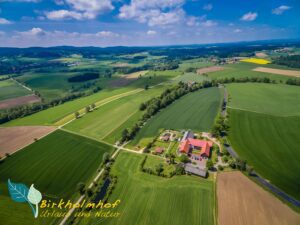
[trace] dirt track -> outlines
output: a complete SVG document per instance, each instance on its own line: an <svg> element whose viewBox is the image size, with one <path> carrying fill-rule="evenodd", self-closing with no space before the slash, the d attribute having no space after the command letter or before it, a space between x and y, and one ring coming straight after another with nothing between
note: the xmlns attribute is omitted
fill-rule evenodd
<svg viewBox="0 0 300 225"><path fill-rule="evenodd" d="M288 70L276 69L264 67L258 67L252 70L254 71L268 73L277 74L281 75L288 76L300 77L300 71L292 70Z"/></svg>
<svg viewBox="0 0 300 225"><path fill-rule="evenodd" d="M32 143L33 143L35 138L40 138L48 134L56 129L55 127L41 126L21 126L19 127L0 127L0 156L4 156L6 152L7 153L12 153Z"/></svg>
<svg viewBox="0 0 300 225"><path fill-rule="evenodd" d="M212 72L224 70L224 67L218 66L210 66L212 67L200 68L202 69L197 69L197 74L202 74Z"/></svg>
<svg viewBox="0 0 300 225"><path fill-rule="evenodd" d="M42 100L37 96L35 95L29 95L27 96L23 96L11 99L3 100L5 101L0 101L0 109L6 109L22 105L27 104L29 104L39 102Z"/></svg>
<svg viewBox="0 0 300 225"><path fill-rule="evenodd" d="M239 172L226 172L218 174L217 180L217 188L218 210L218 224L221 225L300 225L300 215L296 213L274 196L263 189L245 176Z"/></svg>

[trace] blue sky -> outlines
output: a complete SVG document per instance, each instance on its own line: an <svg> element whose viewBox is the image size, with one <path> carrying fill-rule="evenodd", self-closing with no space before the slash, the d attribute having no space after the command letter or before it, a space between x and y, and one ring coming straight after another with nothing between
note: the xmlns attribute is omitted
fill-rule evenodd
<svg viewBox="0 0 300 225"><path fill-rule="evenodd" d="M246 41L285 38L300 38L300 0L189 0L0 0L0 45L5 47L12 46L20 47L35 46L52 46L63 45L86 46L108 46L125 45L132 46L215 43L223 42Z"/></svg>

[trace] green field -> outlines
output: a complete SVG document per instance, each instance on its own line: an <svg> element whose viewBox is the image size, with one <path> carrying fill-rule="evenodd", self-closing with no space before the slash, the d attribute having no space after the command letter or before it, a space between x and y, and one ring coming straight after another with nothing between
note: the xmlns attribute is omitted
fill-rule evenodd
<svg viewBox="0 0 300 225"><path fill-rule="evenodd" d="M135 145L141 142L146 145L142 139L149 140L149 138L152 138L157 135L160 129L172 129L176 130L187 129L191 129L197 131L209 131L219 110L221 99L221 91L217 88L210 88L206 89L203 89L185 96L176 101L165 109L164 109L147 122L145 126L139 131L136 137L129 145Z"/></svg>
<svg viewBox="0 0 300 225"><path fill-rule="evenodd" d="M204 81L206 80L210 80L210 78L196 73L186 73L181 76L175 79L174 78L174 82L181 82L179 81L186 82L199 82L199 83Z"/></svg>
<svg viewBox="0 0 300 225"><path fill-rule="evenodd" d="M103 100L112 96L124 93L134 89L128 88L120 88L118 89L110 89L104 90L92 95L67 102L61 105L47 109L42 111L28 116L11 121L2 126L11 126L32 125L49 125L53 124L63 118L89 105L98 101Z"/></svg>
<svg viewBox="0 0 300 225"><path fill-rule="evenodd" d="M43 199L48 198L57 201L61 198L70 199L77 195L76 185L80 182L89 183L94 176L102 161L102 157L105 152L111 153L113 151L112 147L106 145L89 139L62 131L56 131L48 136L12 155L0 164L0 169L1 205L0 217L4 218L5 224L49 224L53 220L48 218L46 223L42 218L35 221L30 208L26 203L22 204L13 202L9 197L7 191L7 179L11 179L14 182L26 184L29 187L33 183L38 190L43 194ZM2 207L2 196L4 199L5 206Z"/></svg>
<svg viewBox="0 0 300 225"><path fill-rule="evenodd" d="M299 137L300 131L300 117L296 116L292 117L276 116L237 110L230 110L230 133L229 137L232 145L241 158L246 159L249 164L253 166L255 171L287 193L300 200L300 194L299 190L300 184L300 150L299 152L300 141Z"/></svg>
<svg viewBox="0 0 300 225"><path fill-rule="evenodd" d="M24 88L20 85L15 82L16 81L10 80L3 80L5 81L0 81L0 101L4 100L18 97L26 95L32 94L30 91Z"/></svg>
<svg viewBox="0 0 300 225"><path fill-rule="evenodd" d="M197 69L206 67L213 66L214 64L206 58L197 58L195 59L185 60L180 63L179 66L179 70L185 71L186 69L191 68Z"/></svg>
<svg viewBox="0 0 300 225"><path fill-rule="evenodd" d="M248 78L255 77L265 77L269 78L273 80L273 79L279 82L279 80L284 81L290 78L295 78L293 77L284 76L273 74L271 74L253 71L251 70L262 65L255 64L249 63L242 62L235 64L231 64L225 65L225 69L221 71L219 71L208 73L208 76L213 79L224 78L229 78L236 77L234 78L250 77ZM280 69L286 69L288 68L272 64L267 64L269 65L263 65L263 67L277 68Z"/></svg>
<svg viewBox="0 0 300 225"><path fill-rule="evenodd" d="M83 116L83 117L72 122L65 126L64 128L73 131L86 135L99 139L102 139L106 137L117 129L120 130L119 127L129 119L133 115L138 112L140 104L148 100L153 97L158 96L162 92L165 87L163 86L157 86L157 87L134 94L130 96L119 99L107 104L96 110ZM133 126L131 124L129 127Z"/></svg>
<svg viewBox="0 0 300 225"><path fill-rule="evenodd" d="M144 156L136 154L121 152L118 157L115 164L112 169L112 173L118 176L118 182L108 202L113 202L119 198L121 201L120 205L115 211L121 213L120 217L116 218L102 219L85 219L80 221L79 224L84 225L109 224L118 225L139 225L143 224L152 225L164 225L168 224L177 225L187 224L200 225L210 225L214 224L215 197L214 184L212 181L205 180L198 177L184 176L177 176L169 179L143 173L139 171L139 164Z"/></svg>
<svg viewBox="0 0 300 225"><path fill-rule="evenodd" d="M236 109L240 109L250 111L274 115L285 116L293 116L297 115L300 116L300 106L299 102L300 96L300 87L280 84L272 84L250 83L242 83L240 84L227 84L226 87L228 90L230 98L229 107Z"/></svg>

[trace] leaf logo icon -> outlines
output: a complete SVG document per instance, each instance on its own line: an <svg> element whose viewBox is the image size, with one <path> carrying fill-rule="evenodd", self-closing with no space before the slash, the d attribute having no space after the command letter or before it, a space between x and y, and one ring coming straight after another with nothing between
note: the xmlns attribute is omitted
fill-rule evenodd
<svg viewBox="0 0 300 225"><path fill-rule="evenodd" d="M8 189L12 200L22 203L23 202L27 202L31 208L33 212L35 218L39 217L38 216L38 205L41 200L42 200L42 196L40 192L36 189L35 189L33 183L30 188L29 190L27 187L27 186L21 183L14 183L10 181L10 178L8 181ZM37 207L35 209L32 204L33 204Z"/></svg>
<svg viewBox="0 0 300 225"><path fill-rule="evenodd" d="M42 196L40 192L36 189L35 189L33 184L32 184L29 190L27 197L29 202L35 205L36 205L35 218L39 217L38 216L38 205L41 200L42 200Z"/></svg>

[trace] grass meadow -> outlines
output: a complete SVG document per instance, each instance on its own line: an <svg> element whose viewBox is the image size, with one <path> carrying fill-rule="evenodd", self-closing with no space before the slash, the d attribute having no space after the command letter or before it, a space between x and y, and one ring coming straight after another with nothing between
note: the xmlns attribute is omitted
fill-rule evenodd
<svg viewBox="0 0 300 225"><path fill-rule="evenodd" d="M167 224L178 225L186 224L201 225L213 225L215 214L215 189L213 181L211 181L192 176L177 176L169 179L147 174L139 171L139 164L142 160L144 156L137 154L122 152L119 155L112 169L112 173L118 177L118 182L108 202L113 202L118 199L122 201L115 211L122 213L119 217L106 219L102 218L92 219L83 219L77 224L84 225L96 225L100 224L113 225L139 225L143 224L152 225L163 225Z"/></svg>
<svg viewBox="0 0 300 225"><path fill-rule="evenodd" d="M83 116L82 118L76 120L71 123L67 124L64 128L69 130L93 137L98 139L102 139L113 133L117 128L121 133L122 131L119 127L123 124L133 116L139 111L139 107L141 103L146 101L153 97L158 96L162 92L165 87L163 86L159 86L119 99L107 104L96 110Z"/></svg>
<svg viewBox="0 0 300 225"><path fill-rule="evenodd" d="M189 94L177 100L169 106L161 111L147 122L145 126L139 131L136 137L129 145L146 144L144 140L148 141L158 134L160 129L172 129L176 130L187 129L191 129L197 131L209 131L213 124L215 118L219 110L221 101L221 91L217 88L206 88Z"/></svg>

